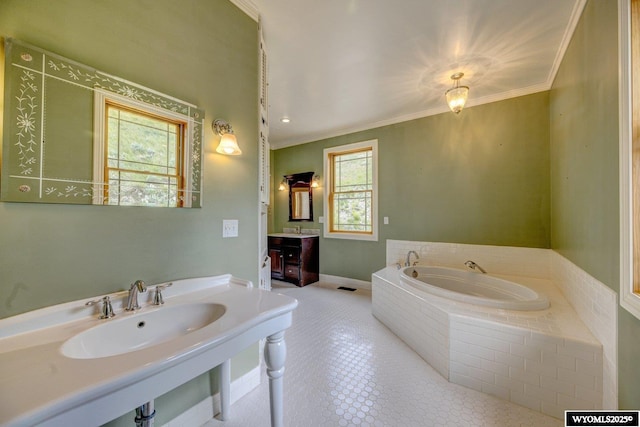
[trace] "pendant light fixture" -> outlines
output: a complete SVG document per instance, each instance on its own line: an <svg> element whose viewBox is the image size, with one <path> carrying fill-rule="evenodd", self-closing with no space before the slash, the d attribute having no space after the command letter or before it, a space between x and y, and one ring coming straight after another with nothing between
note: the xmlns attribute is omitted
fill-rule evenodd
<svg viewBox="0 0 640 427"><path fill-rule="evenodd" d="M462 110L468 98L469 88L468 86L460 86L460 79L464 76L464 72L458 72L450 76L454 82L454 86L450 89L445 92L446 99L450 109L456 114L459 114Z"/></svg>

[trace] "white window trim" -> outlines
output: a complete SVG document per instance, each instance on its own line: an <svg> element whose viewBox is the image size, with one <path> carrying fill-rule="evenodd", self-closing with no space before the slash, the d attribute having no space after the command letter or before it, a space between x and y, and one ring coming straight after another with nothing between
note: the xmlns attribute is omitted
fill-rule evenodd
<svg viewBox="0 0 640 427"><path fill-rule="evenodd" d="M633 269L634 265L633 242L632 165L632 127L631 56L631 45L630 4L629 0L619 0L619 66L620 72L619 85L620 139L619 147L620 191L620 305L640 320L640 296L633 292Z"/></svg>
<svg viewBox="0 0 640 427"><path fill-rule="evenodd" d="M104 180L105 152L105 129L106 125L105 114L105 106L108 100L118 104L152 114L170 120L185 122L183 155L183 174L184 186L182 194L183 198L183 207L191 207L192 203L192 177L191 152L194 124L194 120L186 115L154 106L144 102L135 100L100 88L94 88L94 107L93 180L93 197L92 204L104 205L104 188L106 184Z"/></svg>
<svg viewBox="0 0 640 427"><path fill-rule="evenodd" d="M378 241L378 143L378 139L355 143L327 148L323 150L324 160L324 188L327 189L323 192L324 230L324 237L329 238L372 241ZM373 187L372 191L373 195L372 216L372 234L366 234L342 232L330 232L329 198L330 188L332 188L331 173L330 154L353 150L364 149L362 148L372 148L373 172Z"/></svg>

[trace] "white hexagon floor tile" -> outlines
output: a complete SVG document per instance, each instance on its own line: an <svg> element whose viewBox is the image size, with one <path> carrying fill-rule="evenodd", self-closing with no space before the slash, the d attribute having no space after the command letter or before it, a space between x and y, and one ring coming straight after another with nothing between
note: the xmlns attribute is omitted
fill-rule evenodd
<svg viewBox="0 0 640 427"><path fill-rule="evenodd" d="M337 290L338 284L318 283L301 288L273 284L273 290L297 298L300 304L294 313L292 327L285 332L287 351L284 379L284 424L288 427L357 427L501 426L555 427L564 425L562 421L506 401L448 382L396 336L371 315L371 291L359 290L353 292ZM269 427L269 410L268 383L263 366L261 385L231 406L230 420L223 422L212 420L205 427Z"/></svg>

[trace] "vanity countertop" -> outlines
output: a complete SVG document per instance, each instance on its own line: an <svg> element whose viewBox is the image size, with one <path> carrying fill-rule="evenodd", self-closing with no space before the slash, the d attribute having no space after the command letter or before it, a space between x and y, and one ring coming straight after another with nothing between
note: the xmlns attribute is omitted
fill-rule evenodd
<svg viewBox="0 0 640 427"><path fill-rule="evenodd" d="M287 296L254 288L250 282L227 275L173 281L173 286L164 290L165 306L154 306L148 301L141 301L142 309L132 314L122 310L122 301L127 294L120 292L111 295L116 315L113 319L99 320L94 307L85 307L86 299L49 307L0 320L0 426L46 425L50 426L81 425L74 422L92 412L92 425L100 425L171 389L172 382L185 381L196 374L196 365L203 373L212 368L203 363L223 362L262 337L287 328L291 322L291 312L297 305L297 301ZM139 316L144 320L144 313L166 310L170 306L192 303L194 301L219 304L225 306L226 312L213 323L175 339L124 354L88 359L73 359L62 354L61 347L69 338L90 328L131 316ZM152 291L140 295L141 299L151 297ZM183 374L179 369L191 370Z"/></svg>
<svg viewBox="0 0 640 427"><path fill-rule="evenodd" d="M301 238L299 239L317 237L319 236L316 234L307 234L287 233L272 233L267 235L270 237L274 237L293 238Z"/></svg>

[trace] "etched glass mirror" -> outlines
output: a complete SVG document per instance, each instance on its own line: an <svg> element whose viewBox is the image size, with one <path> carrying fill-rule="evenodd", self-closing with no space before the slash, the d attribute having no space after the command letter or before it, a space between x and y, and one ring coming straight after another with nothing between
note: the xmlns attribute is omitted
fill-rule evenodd
<svg viewBox="0 0 640 427"><path fill-rule="evenodd" d="M133 206L201 207L201 156L204 112L190 104L24 43L7 38L5 42L5 90L0 201Z"/></svg>

